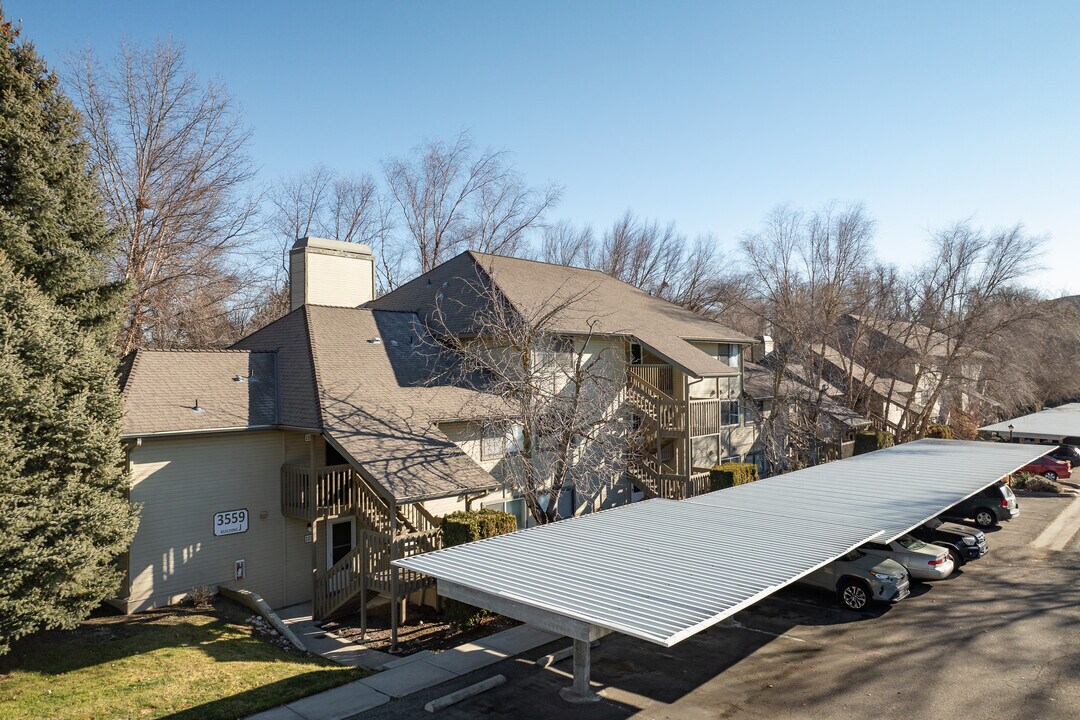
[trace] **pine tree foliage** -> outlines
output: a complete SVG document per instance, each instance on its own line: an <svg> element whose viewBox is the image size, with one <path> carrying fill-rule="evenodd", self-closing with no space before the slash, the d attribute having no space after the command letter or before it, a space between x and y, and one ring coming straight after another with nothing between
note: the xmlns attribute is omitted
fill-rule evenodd
<svg viewBox="0 0 1080 720"><path fill-rule="evenodd" d="M114 248L115 236L107 228L94 176L89 171L89 149L81 135L80 118L71 101L61 92L59 80L29 43L20 42L19 31L4 19L0 20L0 248L18 271L36 283L52 300L69 312L81 326L99 331L102 339L116 332L123 301L123 286L106 281L107 255Z"/></svg>
<svg viewBox="0 0 1080 720"><path fill-rule="evenodd" d="M110 243L79 133L79 118L30 44L21 43L12 25L0 22L0 219L0 654L6 651L12 641L40 628L72 628L104 599L115 593L122 573L114 561L128 546L137 524L136 514L126 497L127 482L119 436L121 406L110 342L115 336L118 288L105 281L102 261Z"/></svg>

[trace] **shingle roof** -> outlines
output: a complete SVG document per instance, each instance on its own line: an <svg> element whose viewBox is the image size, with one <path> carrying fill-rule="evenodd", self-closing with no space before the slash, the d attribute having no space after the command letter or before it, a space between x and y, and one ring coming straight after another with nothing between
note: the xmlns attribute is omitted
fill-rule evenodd
<svg viewBox="0 0 1080 720"><path fill-rule="evenodd" d="M782 393L804 400L817 402L820 410L839 422L851 428L859 428L871 424L868 419L827 394L820 398L816 398L816 392L803 382L793 377L787 376L782 379L780 389ZM755 363L745 362L744 367L744 390L754 400L764 400L773 398L773 371Z"/></svg>
<svg viewBox="0 0 1080 720"><path fill-rule="evenodd" d="M347 308L308 306L312 343L325 432L401 502L495 488L500 484L476 463L438 428L437 421L482 416L486 399L480 393L451 385L426 385L433 373L433 355L427 342L421 342L422 325L414 314Z"/></svg>
<svg viewBox="0 0 1080 720"><path fill-rule="evenodd" d="M278 352L280 383L280 404L279 423L284 426L313 429L318 429L322 426L315 386L315 377L308 331L308 311L304 308L299 308L236 343L233 348Z"/></svg>
<svg viewBox="0 0 1080 720"><path fill-rule="evenodd" d="M697 377L730 376L738 373L726 363L689 344L688 340L742 343L751 343L752 339L698 314L658 298L598 271L467 251L368 305L375 308L414 311L429 319L437 307L442 309L447 329L455 333L476 332L471 321L485 300L488 283L493 283L517 310L527 316L574 299L551 323L552 331L577 334L589 333L591 322L595 333L633 336L657 355Z"/></svg>
<svg viewBox="0 0 1080 720"><path fill-rule="evenodd" d="M239 351L192 351L136 350L125 362L120 377L125 411L122 430L122 437L135 437L153 434L270 427L277 423L277 384L274 353Z"/></svg>

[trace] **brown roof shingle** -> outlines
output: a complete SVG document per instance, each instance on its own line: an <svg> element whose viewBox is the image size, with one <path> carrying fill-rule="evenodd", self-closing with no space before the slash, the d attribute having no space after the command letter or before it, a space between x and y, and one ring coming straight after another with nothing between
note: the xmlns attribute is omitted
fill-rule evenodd
<svg viewBox="0 0 1080 720"><path fill-rule="evenodd" d="M120 377L125 411L122 429L122 437L136 437L155 434L273 427L277 422L277 392L276 361L274 353L241 351L195 351L137 350L126 361Z"/></svg>
<svg viewBox="0 0 1080 720"><path fill-rule="evenodd" d="M378 309L414 311L429 319L438 307L444 313L447 329L455 333L473 332L472 318L482 306L491 282L521 314L529 315L574 299L551 324L552 331L579 334L589 333L591 324L601 334L633 336L658 355L698 377L729 376L738 373L724 361L713 357L690 344L688 340L742 343L751 343L752 339L703 316L654 296L601 272L503 256L467 251L369 304Z"/></svg>

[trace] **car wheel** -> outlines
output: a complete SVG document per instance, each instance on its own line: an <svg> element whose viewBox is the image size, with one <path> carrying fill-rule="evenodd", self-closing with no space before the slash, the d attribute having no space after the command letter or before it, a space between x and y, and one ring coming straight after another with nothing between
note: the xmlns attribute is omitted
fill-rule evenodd
<svg viewBox="0 0 1080 720"><path fill-rule="evenodd" d="M957 549L949 546L948 550L948 554L954 565L954 572L961 567L965 563L961 555Z"/></svg>
<svg viewBox="0 0 1080 720"><path fill-rule="evenodd" d="M1055 471L1049 470L1042 474L1047 479L1051 481L1056 481L1058 477L1057 473Z"/></svg>
<svg viewBox="0 0 1080 720"><path fill-rule="evenodd" d="M974 515L974 519L977 526L981 528L987 528L992 527L997 524L997 518L995 514L991 509L981 508L976 511Z"/></svg>
<svg viewBox="0 0 1080 720"><path fill-rule="evenodd" d="M871 595L867 587L864 583L853 580L844 580L840 586L838 591L840 600L843 605L849 609L859 611L865 610L869 604Z"/></svg>

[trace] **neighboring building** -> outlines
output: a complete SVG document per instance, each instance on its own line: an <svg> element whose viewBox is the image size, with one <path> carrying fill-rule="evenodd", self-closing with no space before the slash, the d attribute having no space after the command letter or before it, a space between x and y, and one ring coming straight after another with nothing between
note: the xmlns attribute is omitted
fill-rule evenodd
<svg viewBox="0 0 1080 720"><path fill-rule="evenodd" d="M927 413L932 422L948 423L952 412L971 413L977 404L990 402L979 390L980 377L987 356L974 352L972 359L960 366L952 367L954 342L950 337L920 324L907 321L875 320L852 314L842 316L837 347L827 347L822 355L825 378L843 390L849 406L870 418L878 429L894 433L908 429L919 417Z"/></svg>
<svg viewBox="0 0 1080 720"><path fill-rule="evenodd" d="M127 358L120 374L126 411L123 432L132 479L131 500L141 505L141 524L125 560L128 575L116 604L130 612L175 602L197 585L235 584L258 593L274 608L311 600L316 618L389 597L396 627L405 598L433 601L430 579L390 565L391 560L439 547L439 517L456 509L494 507L514 513L521 527L529 523L523 500L515 496L504 472L512 449L505 434L485 436L483 420L497 410L488 394L451 383L445 356L430 352L444 331L468 339L488 289L494 289L518 313L555 297L581 296L586 299L560 315L552 329L576 344L587 338L626 382L625 397L647 442L631 455L628 472L591 503L565 492L561 514L577 513L646 496L682 497L706 490L708 469L720 459L743 456L755 433L742 410L742 349L751 339L597 272L467 251L376 301L372 299L373 257L365 246L311 238L298 241L291 254L291 313L222 351L137 351Z"/></svg>
<svg viewBox="0 0 1080 720"><path fill-rule="evenodd" d="M832 384L824 383L818 391L811 387L797 365L787 367L777 384L774 368L747 361L744 368L744 381L745 393L751 405L747 420L758 423L757 440L747 455L747 461L755 463L763 477L772 472L760 427L774 411L778 394L785 400L794 421L796 413L806 418L813 415L814 435L820 444L820 462L849 457L853 454L856 433L864 431L871 426L871 421L845 405L842 392ZM769 355L760 355L768 363ZM806 412L812 408L816 413ZM789 444L783 443L786 451Z"/></svg>

